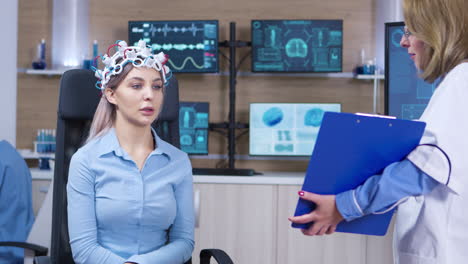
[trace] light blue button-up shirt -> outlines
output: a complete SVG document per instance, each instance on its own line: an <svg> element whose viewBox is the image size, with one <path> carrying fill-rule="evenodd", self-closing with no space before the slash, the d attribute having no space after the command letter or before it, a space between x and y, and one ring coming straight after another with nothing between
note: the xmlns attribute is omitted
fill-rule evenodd
<svg viewBox="0 0 468 264"><path fill-rule="evenodd" d="M153 130L153 135L156 141L156 148L147 158L140 172L136 164L120 145L113 128L104 135L90 142L81 148L73 155L70 165L67 188L68 206L68 223L70 242L74 259L77 264L85 263L114 264L123 263L127 261L141 264L160 263L183 263L190 258L194 247L194 222L192 169L187 155L159 138Z"/></svg>

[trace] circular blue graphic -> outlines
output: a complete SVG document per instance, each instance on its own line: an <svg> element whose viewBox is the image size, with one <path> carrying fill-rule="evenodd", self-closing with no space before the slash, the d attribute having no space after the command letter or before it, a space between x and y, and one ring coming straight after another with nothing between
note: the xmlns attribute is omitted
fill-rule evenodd
<svg viewBox="0 0 468 264"><path fill-rule="evenodd" d="M255 29L259 29L261 27L261 23L259 21L255 21L253 24L253 28Z"/></svg>
<svg viewBox="0 0 468 264"><path fill-rule="evenodd" d="M182 134L180 137L180 144L185 146L189 146L193 144L193 140L191 136L188 134Z"/></svg>
<svg viewBox="0 0 468 264"><path fill-rule="evenodd" d="M401 29L397 29L391 33L391 43L392 43L394 47L398 48L402 47L400 45L400 42L404 34L404 31Z"/></svg>
<svg viewBox="0 0 468 264"><path fill-rule="evenodd" d="M265 125L271 127L276 125L282 121L284 117L284 115L282 111L279 107L273 107L264 112L263 117L263 121Z"/></svg>
<svg viewBox="0 0 468 264"><path fill-rule="evenodd" d="M321 124L323 118L324 112L324 110L317 108L312 108L306 112L304 119L304 125L306 126L310 126L319 127Z"/></svg>

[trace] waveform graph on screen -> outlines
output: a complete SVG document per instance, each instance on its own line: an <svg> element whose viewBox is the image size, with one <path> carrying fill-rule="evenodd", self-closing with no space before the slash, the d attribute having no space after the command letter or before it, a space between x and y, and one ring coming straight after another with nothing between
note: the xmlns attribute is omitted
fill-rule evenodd
<svg viewBox="0 0 468 264"><path fill-rule="evenodd" d="M129 42L133 44L137 43L140 39L144 40L150 45L154 52L163 52L169 56L168 65L174 72L198 73L211 72L218 72L218 20L194 20L192 21L129 21Z"/></svg>
<svg viewBox="0 0 468 264"><path fill-rule="evenodd" d="M342 20L252 20L251 28L252 32L252 71L257 72L338 72L342 71Z"/></svg>

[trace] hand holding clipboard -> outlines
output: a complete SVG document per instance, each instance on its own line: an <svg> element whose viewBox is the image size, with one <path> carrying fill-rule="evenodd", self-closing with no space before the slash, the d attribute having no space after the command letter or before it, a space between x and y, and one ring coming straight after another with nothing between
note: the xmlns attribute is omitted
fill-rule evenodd
<svg viewBox="0 0 468 264"><path fill-rule="evenodd" d="M353 189L360 185L368 178L383 171L385 167L392 163L403 159L418 145L424 131L425 123L417 121L394 119L345 113L326 112L323 119L322 123L306 174L302 190L319 194L336 194ZM336 231L343 232L373 235L385 235L394 210L383 214L368 215L349 222L342 222L338 224ZM315 209L315 204L303 199L299 199L294 216L298 216L310 213ZM310 224L291 224L296 228L308 229Z"/></svg>

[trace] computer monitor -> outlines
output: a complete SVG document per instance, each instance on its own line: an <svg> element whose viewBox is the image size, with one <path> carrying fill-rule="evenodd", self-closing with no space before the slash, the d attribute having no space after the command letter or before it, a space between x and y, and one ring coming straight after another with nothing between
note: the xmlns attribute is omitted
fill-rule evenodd
<svg viewBox="0 0 468 264"><path fill-rule="evenodd" d="M334 103L250 103L249 148L250 155L285 156L311 156L322 120L324 112L328 111L335 112L341 112L341 104Z"/></svg>
<svg viewBox="0 0 468 264"><path fill-rule="evenodd" d="M182 150L189 154L208 154L208 140L209 118L209 102L180 102L179 115L180 146Z"/></svg>
<svg viewBox="0 0 468 264"><path fill-rule="evenodd" d="M251 20L252 47L252 72L342 72L343 29L343 20Z"/></svg>
<svg viewBox="0 0 468 264"><path fill-rule="evenodd" d="M400 46L400 41L404 33L404 22L385 23L385 112L387 115L394 116L398 118L411 120L420 118L428 103L435 89L440 81L437 81L431 84L426 82L418 76L418 71L415 67L414 62L411 60L407 49Z"/></svg>
<svg viewBox="0 0 468 264"><path fill-rule="evenodd" d="M128 25L129 43L134 45L141 39L145 40L152 48L155 53L162 51L169 56L168 65L173 72L190 73L199 73L218 72L218 20L192 20L190 21L129 21Z"/></svg>

